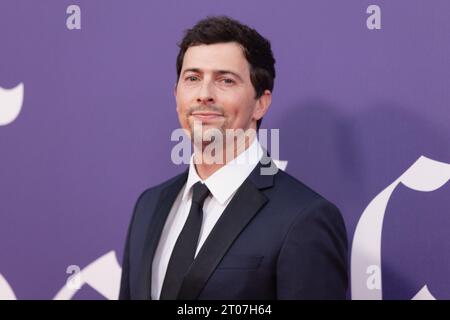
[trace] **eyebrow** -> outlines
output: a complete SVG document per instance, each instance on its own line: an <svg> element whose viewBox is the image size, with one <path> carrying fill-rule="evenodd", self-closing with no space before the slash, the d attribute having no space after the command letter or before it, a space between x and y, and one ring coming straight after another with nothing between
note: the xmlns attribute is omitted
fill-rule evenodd
<svg viewBox="0 0 450 320"><path fill-rule="evenodd" d="M240 80L241 81L243 81L242 77L237 73L229 70L214 70L213 73L224 75L226 74L230 74L234 76ZM203 72L201 69L197 68L187 68L189 69L185 69L182 74L183 75L188 72L203 73Z"/></svg>

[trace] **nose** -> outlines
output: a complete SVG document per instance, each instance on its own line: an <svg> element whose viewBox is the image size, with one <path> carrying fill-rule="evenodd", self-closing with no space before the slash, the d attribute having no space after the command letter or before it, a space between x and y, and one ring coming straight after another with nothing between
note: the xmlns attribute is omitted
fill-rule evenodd
<svg viewBox="0 0 450 320"><path fill-rule="evenodd" d="M205 81L204 81L199 89L197 100L197 103L206 105L215 103L215 101L213 91L209 82Z"/></svg>

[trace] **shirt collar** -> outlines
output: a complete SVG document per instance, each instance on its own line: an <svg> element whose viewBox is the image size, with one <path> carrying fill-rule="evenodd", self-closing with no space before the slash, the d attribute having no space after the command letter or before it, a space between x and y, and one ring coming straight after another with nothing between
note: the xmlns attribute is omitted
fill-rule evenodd
<svg viewBox="0 0 450 320"><path fill-rule="evenodd" d="M201 179L198 175L193 160L193 154L191 157L186 185L183 193L182 200L185 201L191 194L191 189L193 185L199 181L206 184L212 195L220 204L224 205L250 174L260 160L263 154L263 150L256 137L248 148L209 177L203 181Z"/></svg>

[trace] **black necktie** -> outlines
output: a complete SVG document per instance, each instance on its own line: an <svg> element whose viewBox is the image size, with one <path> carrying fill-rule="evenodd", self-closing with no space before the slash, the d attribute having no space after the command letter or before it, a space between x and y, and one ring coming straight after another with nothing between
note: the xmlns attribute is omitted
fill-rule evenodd
<svg viewBox="0 0 450 320"><path fill-rule="evenodd" d="M175 300L177 297L185 276L194 260L203 218L203 211L202 209L204 201L209 194L209 191L205 184L197 182L193 187L192 203L188 217L180 234L177 240L171 255L160 295L160 300Z"/></svg>

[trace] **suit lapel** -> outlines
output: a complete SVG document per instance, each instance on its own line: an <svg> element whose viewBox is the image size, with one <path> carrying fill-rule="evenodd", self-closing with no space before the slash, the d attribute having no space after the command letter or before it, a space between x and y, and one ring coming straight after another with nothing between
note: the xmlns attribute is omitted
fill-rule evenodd
<svg viewBox="0 0 450 320"><path fill-rule="evenodd" d="M188 174L188 170L187 170L177 177L169 186L162 190L153 216L150 223L147 231L141 263L141 276L138 278L141 279L140 288L139 299L151 300L151 276L153 259L165 222L175 200L186 181Z"/></svg>
<svg viewBox="0 0 450 320"><path fill-rule="evenodd" d="M266 203L268 199L260 189L266 188L272 186L273 182L273 175L261 175L261 168L264 167L260 162L249 176L239 188L235 195L226 208L203 245L185 278L179 293L178 298L184 300L196 299L212 274L234 241L245 227L250 221ZM270 165L275 165L267 158L268 162L262 162Z"/></svg>

